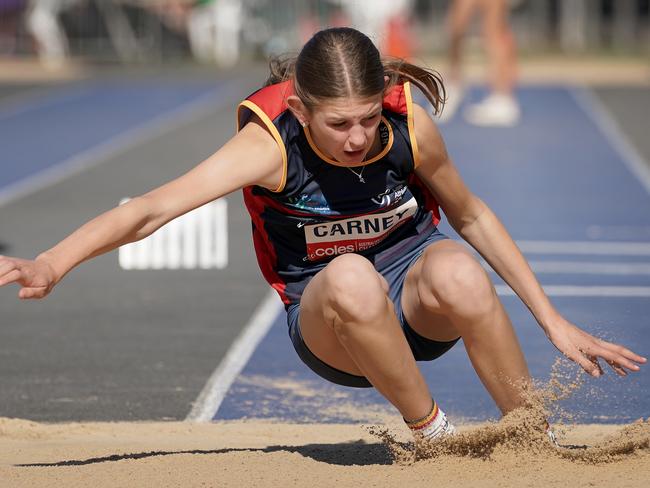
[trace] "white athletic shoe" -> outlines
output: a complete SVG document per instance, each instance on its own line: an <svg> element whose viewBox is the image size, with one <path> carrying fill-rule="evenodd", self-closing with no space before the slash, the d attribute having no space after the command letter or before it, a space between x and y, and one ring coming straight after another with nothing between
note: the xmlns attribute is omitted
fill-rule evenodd
<svg viewBox="0 0 650 488"><path fill-rule="evenodd" d="M464 112L464 116L467 122L474 125L481 126L514 127L518 122L521 115L521 111L517 101L512 95L496 94L491 94L480 102L467 108Z"/></svg>
<svg viewBox="0 0 650 488"><path fill-rule="evenodd" d="M426 441L431 441L454 435L456 432L456 428L449 421L446 415L441 410L440 417L436 419L435 423L420 432L414 433L415 436Z"/></svg>
<svg viewBox="0 0 650 488"><path fill-rule="evenodd" d="M442 112L434 118L438 121L436 122L443 124L451 120L457 111L464 97L464 88L462 84L455 82L450 82L445 84L446 98Z"/></svg>
<svg viewBox="0 0 650 488"><path fill-rule="evenodd" d="M553 430L549 427L546 429L546 433L549 439L553 446L554 447L560 447L555 434Z"/></svg>
<svg viewBox="0 0 650 488"><path fill-rule="evenodd" d="M454 425L448 420L447 416L443 412L443 421L441 427L438 432L435 438L441 437L445 437L455 435L457 431Z"/></svg>

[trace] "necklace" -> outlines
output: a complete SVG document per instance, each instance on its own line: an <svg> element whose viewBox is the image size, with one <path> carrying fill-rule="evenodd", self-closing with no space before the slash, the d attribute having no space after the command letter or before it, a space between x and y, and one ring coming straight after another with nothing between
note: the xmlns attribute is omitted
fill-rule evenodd
<svg viewBox="0 0 650 488"><path fill-rule="evenodd" d="M366 166L364 165L360 171L359 174L350 167L345 167L358 177L360 183L364 183L366 182L362 175L364 171Z"/></svg>

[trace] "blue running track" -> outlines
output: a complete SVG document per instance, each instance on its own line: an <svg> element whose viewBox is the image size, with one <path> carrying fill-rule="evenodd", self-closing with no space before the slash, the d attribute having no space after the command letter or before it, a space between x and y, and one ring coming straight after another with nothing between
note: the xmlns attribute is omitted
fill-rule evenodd
<svg viewBox="0 0 650 488"><path fill-rule="evenodd" d="M624 161L625 155L618 152L580 99L582 92L562 87L528 87L519 91L524 115L522 123L514 129L484 129L468 126L458 117L442 128L449 150L469 186L490 205L522 247L557 308L569 319L588 331L631 347L642 355L650 355L650 337L648 333L650 304L650 190L631 173ZM358 390L330 385L301 364L287 336L284 314L280 315L224 398L214 419L271 418L297 422L354 422L371 420L376 412L395 412L379 394L371 389ZM650 373L646 368L643 372L619 379L609 369L604 379L585 378L584 388L562 405L584 422L626 422L650 415ZM475 421L498 417L497 409L475 375L461 344L433 363L420 363L434 396L454 418ZM557 352L520 301L510 294L498 277L492 273L518 334L534 378L547 381ZM442 231L455 235L445 224ZM569 376L577 370L569 368Z"/></svg>
<svg viewBox="0 0 650 488"><path fill-rule="evenodd" d="M0 176L0 195L4 189L27 180L45 170L49 170L81 154L149 123L158 117L172 113L184 105L194 102L223 88L225 84L189 82L179 83L157 83L148 80L141 83L89 82L81 86L77 85L37 99L17 107L0 108L0 166L3 170Z"/></svg>

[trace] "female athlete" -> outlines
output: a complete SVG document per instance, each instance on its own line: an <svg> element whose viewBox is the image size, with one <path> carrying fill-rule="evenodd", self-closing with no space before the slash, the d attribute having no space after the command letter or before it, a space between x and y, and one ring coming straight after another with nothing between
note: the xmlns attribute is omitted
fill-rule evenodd
<svg viewBox="0 0 650 488"><path fill-rule="evenodd" d="M147 236L177 216L241 188L253 223L253 238L262 274L280 295L286 306L290 338L299 356L314 372L335 383L356 387L373 386L397 408L418 439L433 439L455 431L433 398L415 361L436 359L462 338L473 367L503 414L525 404L522 386L530 382L528 368L510 321L486 272L466 247L443 236L437 228L440 207L455 230L496 270L528 307L549 339L559 350L595 377L601 375L600 357L622 376L647 360L625 348L591 336L562 317L548 299L512 239L492 211L464 185L448 154L437 128L424 109L412 103L412 85L420 89L439 112L443 105L444 87L436 73L401 61L384 61L367 36L350 28L324 29L307 42L296 59L272 62L268 84L241 103L238 110L239 132L218 151L184 175L95 218L34 260L0 257L0 285L18 282L20 299L44 298L76 264Z"/></svg>

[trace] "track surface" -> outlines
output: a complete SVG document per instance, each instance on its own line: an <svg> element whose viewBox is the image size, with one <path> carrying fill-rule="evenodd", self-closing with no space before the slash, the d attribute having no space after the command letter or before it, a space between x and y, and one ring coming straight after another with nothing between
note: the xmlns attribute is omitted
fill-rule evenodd
<svg viewBox="0 0 650 488"><path fill-rule="evenodd" d="M184 270L174 271L123 271L118 268L116 251L80 266L67 277L47 300L36 302L18 302L15 288L0 290L1 323L0 332L0 415L51 421L75 420L184 419L203 384L266 292L266 285L260 280L250 244L250 225L238 195L230 196L230 267L217 271ZM116 205L120 198L140 194L186 171L226 141L234 133L234 107L239 96L245 95L262 76L251 74L252 82L238 78L240 95L227 91L222 101L217 94L208 109L153 138L101 157L97 165L41 190L0 206L0 238L5 254L30 257L59 241L83 222ZM188 87L185 81L165 80L172 92L192 97L217 88L217 81L202 78ZM45 158L51 153L48 147L41 144L40 131L33 130L22 138L26 150L40 149ZM136 103L129 97L118 112L111 111L111 129L123 121L122 111L129 112ZM97 125L95 106L88 106L86 124ZM12 155L2 152L0 167L12 167ZM114 96L124 87L121 81L116 88L99 83ZM142 124L122 125L123 131L138 131ZM169 109L167 97L163 97L165 103L159 114ZM72 137L72 145L81 142Z"/></svg>
<svg viewBox="0 0 650 488"><path fill-rule="evenodd" d="M495 210L524 250L558 309L569 319L596 334L628 345L646 355L650 347L647 334L650 300L650 186L645 186L631 173L624 160L628 155L619 153L596 122L596 102L583 90L554 87L528 87L519 91L526 118L515 130L469 128L458 118L443 128L449 148L469 186ZM387 403L375 391L332 387L302 366L292 353L283 321L279 318L225 398L215 418L267 417L311 422L324 420L338 422L368 420ZM650 407L650 375L646 372L620 380L611 375L601 380L587 379L583 389L562 405L586 422L627 422L648 414ZM450 414L472 420L484 420L499 414L474 372L461 345L440 359L422 367L433 394ZM518 299L506 295L502 298L513 320L534 378L548 380L556 352ZM502 281L492 272L498 290L507 293ZM605 100L616 99L616 91L607 90ZM443 223L443 231L454 236L453 231ZM568 249L560 254L554 250L557 245ZM564 369L563 374L574 375L572 368ZM611 249L598 247L606 242ZM568 247L566 241L580 243Z"/></svg>
<svg viewBox="0 0 650 488"><path fill-rule="evenodd" d="M250 238L250 226L239 195L230 195L229 201L229 268L217 271L123 271L118 268L116 252L105 255L74 270L45 302L17 302L14 288L0 290L0 415L50 421L77 420L184 419L207 380L267 292L255 265ZM57 242L80 224L116 204L121 197L137 195L185 171L219 147L233 132L234 107L238 99L254 89L264 77L263 71L233 73L227 79L139 77L129 81L91 81L47 87L0 86L0 169L0 200L0 253L29 257ZM650 193L626 167L623 154L613 147L578 99L565 87L522 87L520 94L524 108L524 124L513 130L478 130L457 119L442 127L449 149L469 185L497 212L517 240L639 243L650 246ZM303 367L292 351L281 315L226 395L215 418L271 417L297 421L363 421L364 413L385 409L387 403L371 390L358 391L332 387ZM564 296L552 300L574 322L649 354L650 344L647 333L650 297ZM423 367L435 395L451 414L473 420L496 416L496 411L474 374L461 345L441 359ZM627 294L650 287L650 274L640 273L650 265L650 255L623 255L620 250L609 255L528 253L528 257L542 266L558 261L600 263L635 263L636 273L576 272L543 272L538 275L544 285L628 287ZM597 398L578 397L586 421L627 421L650 411L650 375L646 372L624 379L589 380L585 391L600 388ZM650 141L646 119L650 109L650 89L612 87L594 93L646 161L650 160ZM556 352L515 297L504 296L535 377L547 379ZM48 185L37 177L81 155L81 162ZM33 190L9 191L25 181L36 182Z"/></svg>

